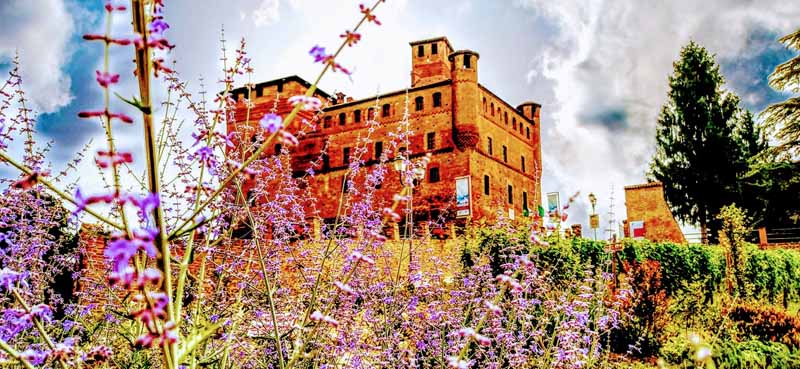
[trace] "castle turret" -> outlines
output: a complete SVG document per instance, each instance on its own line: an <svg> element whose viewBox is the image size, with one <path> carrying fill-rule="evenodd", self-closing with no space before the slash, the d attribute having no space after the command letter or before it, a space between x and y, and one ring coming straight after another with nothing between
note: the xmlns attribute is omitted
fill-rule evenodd
<svg viewBox="0 0 800 369"><path fill-rule="evenodd" d="M479 53L468 50L459 50L450 54L448 58L450 62L453 93L453 123L454 141L459 149L463 150L475 147L479 141L478 122L481 104L479 100L480 92L477 80L477 76Z"/></svg>
<svg viewBox="0 0 800 369"><path fill-rule="evenodd" d="M410 42L411 50L412 69L411 74L411 87L415 87L445 80L450 78L450 72L451 68L448 56L454 51L446 37L435 38Z"/></svg>
<svg viewBox="0 0 800 369"><path fill-rule="evenodd" d="M540 169L541 167L541 139L540 116L541 105L537 103L528 101L521 104L515 108L532 123L532 144L534 147L534 159Z"/></svg>

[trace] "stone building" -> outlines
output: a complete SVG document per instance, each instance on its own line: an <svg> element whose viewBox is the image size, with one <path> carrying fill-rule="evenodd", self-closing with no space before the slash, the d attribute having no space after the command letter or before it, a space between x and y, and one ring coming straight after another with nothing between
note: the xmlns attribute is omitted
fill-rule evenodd
<svg viewBox="0 0 800 369"><path fill-rule="evenodd" d="M625 186L625 204L627 212L627 219L625 223L624 233L626 237L641 238L656 242L667 241L678 243L686 243L686 240L665 199L662 182L650 182L644 184ZM631 229L631 224L635 224L642 233L636 234Z"/></svg>
<svg viewBox="0 0 800 369"><path fill-rule="evenodd" d="M319 113L303 112L288 130L298 133L299 145L289 148L289 154L295 177L304 176L310 169L315 173L307 186L312 192L318 214L309 215L329 220L335 216L345 176L352 161L362 159L368 170L384 162L389 172L375 188L387 202L403 188L399 173L393 169L392 161L401 155L408 155L413 163L426 156L430 158L425 177L413 190L414 220L443 218L448 220L485 219L490 221L499 214L515 218L534 213L540 202L541 153L540 130L540 104L526 101L515 106L509 104L480 83L478 77L479 53L469 50L455 50L445 36L410 42L410 54L412 65L410 86L406 89L358 99L317 90L314 95L327 103ZM234 123L227 127L229 131L254 132L261 117L273 110L284 117L293 109L287 98L306 93L311 84L300 77L291 76L257 84L249 90L244 87L231 91L237 103ZM469 188L468 207L456 208L456 183L458 178L464 189ZM401 130L407 108L410 135L404 142L394 142L392 133ZM359 138L371 137L367 144L359 144ZM274 153L284 149L276 143ZM251 101L251 108L247 108L245 100Z"/></svg>

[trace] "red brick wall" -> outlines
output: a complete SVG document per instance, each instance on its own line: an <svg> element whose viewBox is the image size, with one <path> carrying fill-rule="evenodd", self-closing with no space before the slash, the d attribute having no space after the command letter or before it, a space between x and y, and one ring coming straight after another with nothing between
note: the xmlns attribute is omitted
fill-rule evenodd
<svg viewBox="0 0 800 369"><path fill-rule="evenodd" d="M663 187L660 182L652 182L650 183L625 187L625 203L627 211L627 220L625 233L628 237L629 229L629 225L631 221L644 221L645 231L645 238L652 241L669 241L679 243L687 243L677 222L674 218L664 198Z"/></svg>

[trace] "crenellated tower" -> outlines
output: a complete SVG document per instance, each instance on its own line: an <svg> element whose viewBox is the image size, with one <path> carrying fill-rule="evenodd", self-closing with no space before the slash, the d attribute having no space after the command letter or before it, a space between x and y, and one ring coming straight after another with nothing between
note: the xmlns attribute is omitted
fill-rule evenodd
<svg viewBox="0 0 800 369"><path fill-rule="evenodd" d="M446 37L434 38L410 42L411 50L412 69L411 74L411 88L450 79L451 66L448 57L454 50Z"/></svg>
<svg viewBox="0 0 800 369"><path fill-rule="evenodd" d="M469 50L459 50L450 54L448 58L451 68L451 72L453 103L453 127L454 141L460 150L475 147L479 141L478 122L481 107L480 98L481 93L478 83L478 65L479 53Z"/></svg>

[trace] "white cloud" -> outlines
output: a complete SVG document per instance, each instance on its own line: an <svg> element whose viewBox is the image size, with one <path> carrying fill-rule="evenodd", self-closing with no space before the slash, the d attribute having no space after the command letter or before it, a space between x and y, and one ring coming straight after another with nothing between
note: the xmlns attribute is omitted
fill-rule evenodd
<svg viewBox="0 0 800 369"><path fill-rule="evenodd" d="M62 0L31 0L27 1L0 1L0 49L0 60L13 58L14 54L19 51L27 95L36 110L43 112L53 112L69 103L72 98L70 91L71 78L63 70L70 53L67 46L74 29L73 20L68 13Z"/></svg>
<svg viewBox="0 0 800 369"><path fill-rule="evenodd" d="M719 57L735 57L744 50L749 34L758 30L787 33L800 17L800 6L783 1L732 1L716 0L699 2L691 0L656 2L633 0L616 1L548 0L519 0L518 4L534 11L557 28L557 37L542 44L542 52L528 76L530 82L552 86L553 101L543 109L544 173L545 190L581 189L584 193L578 211L585 214L588 203L585 195L594 190L601 205L608 204L610 184L616 184L616 208L624 210L624 198L621 186L643 182L649 159L655 149L655 124L658 113L666 98L668 76L681 47L694 39ZM624 219L624 213L617 216L618 220ZM576 221L584 219L581 213Z"/></svg>
<svg viewBox="0 0 800 369"><path fill-rule="evenodd" d="M258 8L253 11L252 16L254 24L258 27L267 26L279 21L280 17L280 0L262 0Z"/></svg>

